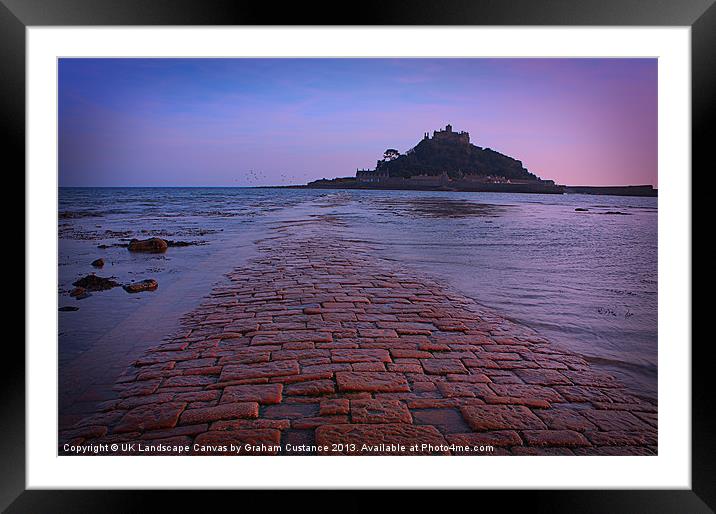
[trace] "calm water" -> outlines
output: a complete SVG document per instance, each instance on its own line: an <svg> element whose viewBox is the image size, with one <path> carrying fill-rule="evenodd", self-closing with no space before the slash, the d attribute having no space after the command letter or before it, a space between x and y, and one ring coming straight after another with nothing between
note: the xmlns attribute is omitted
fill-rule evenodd
<svg viewBox="0 0 716 514"><path fill-rule="evenodd" d="M59 358L61 368L111 333L119 345L128 337L143 337L148 343L170 331L181 314L191 309L222 275L252 255L254 242L278 221L319 213L339 216L345 223L345 236L369 244L380 258L388 258L442 279L460 291L509 318L530 326L555 342L579 353L598 366L608 368L640 395L656 398L657 330L657 199L609 196L373 191L327 191L223 188L99 189L61 188L59 198L59 304L81 307L77 312L59 312ZM97 275L117 277L119 283L155 277L161 286L154 293L131 295L117 288L78 301L68 296L72 281L95 270L88 263L100 256L108 263ZM161 255L133 254L118 246L131 238L153 236L202 244L169 250Z"/></svg>

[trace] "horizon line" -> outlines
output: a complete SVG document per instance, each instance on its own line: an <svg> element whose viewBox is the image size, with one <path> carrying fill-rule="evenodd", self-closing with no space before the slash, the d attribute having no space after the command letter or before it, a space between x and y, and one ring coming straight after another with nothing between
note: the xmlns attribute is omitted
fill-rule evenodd
<svg viewBox="0 0 716 514"><path fill-rule="evenodd" d="M102 185L58 185L58 189L65 188L82 188L105 189L136 188L204 188L210 189L215 188L259 189L262 188L277 188L306 187L306 184L287 184L271 185L268 184L264 185L239 186L235 185L116 185L112 186ZM604 188L617 187L642 187L649 186L656 190L659 188L651 184L641 184L614 184L604 185L582 184L557 184L555 185L566 187L600 187ZM318 180L332 180L330 179L315 179ZM335 189L342 189L338 187Z"/></svg>

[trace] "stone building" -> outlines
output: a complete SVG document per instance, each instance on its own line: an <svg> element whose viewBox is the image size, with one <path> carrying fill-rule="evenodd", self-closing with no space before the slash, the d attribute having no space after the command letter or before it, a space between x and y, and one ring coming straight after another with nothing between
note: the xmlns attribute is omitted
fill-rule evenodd
<svg viewBox="0 0 716 514"><path fill-rule="evenodd" d="M469 133L465 131L457 132L453 132L451 124L447 124L444 130L434 131L433 134L433 139L439 141L448 141L461 143L466 145L470 143ZM427 138L427 132L426 134L426 140Z"/></svg>
<svg viewBox="0 0 716 514"><path fill-rule="evenodd" d="M374 170L356 170L356 179L360 182L379 182L383 180L388 178L389 175L387 170Z"/></svg>

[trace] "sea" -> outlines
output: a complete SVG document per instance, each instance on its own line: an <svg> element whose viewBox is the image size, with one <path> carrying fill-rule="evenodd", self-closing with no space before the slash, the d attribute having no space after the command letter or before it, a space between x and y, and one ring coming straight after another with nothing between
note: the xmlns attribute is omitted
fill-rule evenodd
<svg viewBox="0 0 716 514"><path fill-rule="evenodd" d="M63 372L79 375L75 364L102 347L113 349L106 368L93 371L111 378L136 355L174 331L181 315L192 310L229 271L256 255L256 243L282 221L328 214L341 220L343 236L368 246L375 256L439 280L504 317L523 324L617 376L635 394L655 401L657 393L657 198L570 194L556 195L462 192L327 190L272 188L60 188L58 211L58 307L78 307L73 311L58 311L58 361L61 384ZM69 295L74 281L90 273L115 278L120 284L153 277L160 286L152 293L129 294L119 287L77 300ZM132 238L155 237L193 244L171 248L164 254L130 253L124 246ZM106 262L102 269L93 268L90 263L100 257Z"/></svg>

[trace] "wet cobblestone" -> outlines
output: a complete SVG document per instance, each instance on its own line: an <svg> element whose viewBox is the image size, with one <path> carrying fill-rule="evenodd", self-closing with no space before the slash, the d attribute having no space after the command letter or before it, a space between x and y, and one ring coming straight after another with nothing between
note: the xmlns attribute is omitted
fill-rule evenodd
<svg viewBox="0 0 716 514"><path fill-rule="evenodd" d="M348 443L375 447L369 454L404 454L409 452L378 445L426 443L432 445L469 444L493 445L493 455L655 455L657 444L656 405L632 395L612 376L593 368L581 357L555 346L530 329L511 322L433 280L416 276L391 262L374 258L367 246L342 238L329 219L317 219L314 231L292 231L289 225L277 227L275 237L258 242L261 255L228 275L228 279L215 288L199 308L183 317L180 331L147 352L119 377L114 388L119 399L102 403L99 412L60 432L60 454L65 443L82 444L140 440L173 444L266 444L265 454L277 454L276 445L293 442L327 445ZM416 453L445 454L462 452L425 450ZM321 454L353 453L317 451Z"/></svg>

